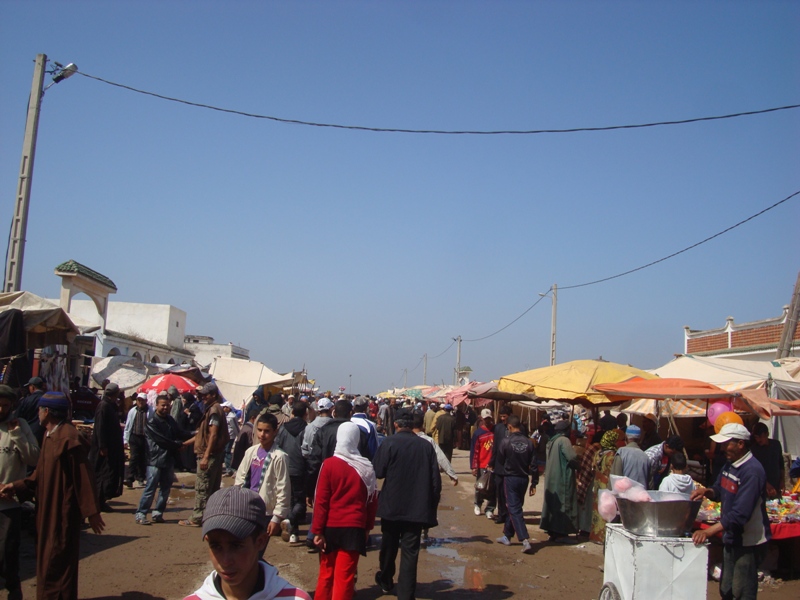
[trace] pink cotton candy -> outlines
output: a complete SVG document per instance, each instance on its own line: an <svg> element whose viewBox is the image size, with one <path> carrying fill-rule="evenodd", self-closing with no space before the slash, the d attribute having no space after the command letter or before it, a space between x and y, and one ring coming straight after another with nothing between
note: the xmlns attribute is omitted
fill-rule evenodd
<svg viewBox="0 0 800 600"><path fill-rule="evenodd" d="M598 514L607 522L611 522L616 517L618 510L616 499L610 491L606 490L600 490L598 497Z"/></svg>
<svg viewBox="0 0 800 600"><path fill-rule="evenodd" d="M633 484L633 481L626 477L617 479L614 483L614 491L621 494L625 492L631 488Z"/></svg>
<svg viewBox="0 0 800 600"><path fill-rule="evenodd" d="M650 502L653 500L650 496L647 491L642 488L636 488L631 490L625 497L630 500L634 502Z"/></svg>

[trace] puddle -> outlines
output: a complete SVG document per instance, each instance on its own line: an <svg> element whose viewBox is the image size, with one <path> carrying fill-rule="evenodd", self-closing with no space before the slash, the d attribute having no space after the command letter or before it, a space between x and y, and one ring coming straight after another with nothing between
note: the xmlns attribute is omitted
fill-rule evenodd
<svg viewBox="0 0 800 600"><path fill-rule="evenodd" d="M462 560L457 550L453 548L432 545L427 548L427 552L436 556L448 558L455 560Z"/></svg>

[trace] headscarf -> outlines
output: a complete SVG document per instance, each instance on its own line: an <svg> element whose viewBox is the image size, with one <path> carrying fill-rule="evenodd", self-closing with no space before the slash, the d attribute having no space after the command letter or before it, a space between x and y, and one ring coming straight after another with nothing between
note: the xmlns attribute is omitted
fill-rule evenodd
<svg viewBox="0 0 800 600"><path fill-rule="evenodd" d="M617 442L619 438L619 431L615 429L605 432L602 437L600 444L602 449L607 451L610 450L615 450L617 446Z"/></svg>
<svg viewBox="0 0 800 600"><path fill-rule="evenodd" d="M377 485L375 472L371 462L359 453L358 448L360 437L360 428L355 424L351 422L344 422L337 428L336 443L334 455L348 463L357 472L367 489L368 500L371 500L377 493Z"/></svg>

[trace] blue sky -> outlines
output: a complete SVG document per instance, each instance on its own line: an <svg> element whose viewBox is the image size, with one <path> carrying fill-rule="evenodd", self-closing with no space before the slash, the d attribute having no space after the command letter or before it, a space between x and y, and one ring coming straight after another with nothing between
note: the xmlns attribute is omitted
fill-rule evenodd
<svg viewBox="0 0 800 600"><path fill-rule="evenodd" d="M245 345L253 357L280 371L307 367L323 388L346 386L351 373L354 391L376 393L392 384L422 384L421 356L441 354L458 334L469 340L489 335L517 317L554 283L564 288L630 270L700 241L799 191L800 109L714 122L624 131L518 136L447 136L346 131L275 123L170 103L76 76L48 90L42 107L22 287L49 298L58 294L54 266L72 258L110 276L120 289L114 300L173 304L189 312L187 332ZM391 128L469 130L572 128L676 120L800 103L800 4L793 2L283 2L5 2L0 5L0 192L0 231L9 230L34 58L39 53L110 81L200 103L292 119ZM800 262L800 196L723 236L659 265L604 283L558 293L558 361L600 357L645 368L660 366L683 349L683 325L697 329L776 316L789 301ZM550 303L547 298L511 327L482 342L463 343L462 360L481 381L549 363ZM454 347L428 363L428 383L451 382L456 356Z"/></svg>

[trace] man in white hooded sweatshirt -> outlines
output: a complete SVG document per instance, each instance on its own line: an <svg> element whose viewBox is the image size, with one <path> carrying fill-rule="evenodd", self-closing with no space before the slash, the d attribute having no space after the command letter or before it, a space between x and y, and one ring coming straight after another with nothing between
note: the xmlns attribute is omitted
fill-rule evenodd
<svg viewBox="0 0 800 600"><path fill-rule="evenodd" d="M259 494L245 487L233 486L216 491L208 500L203 515L202 530L203 538L208 544L214 570L205 580L200 588L185 600L300 600L312 600L308 594L279 576L277 569L260 558L268 542L269 534L267 530L268 520L266 506Z"/></svg>

